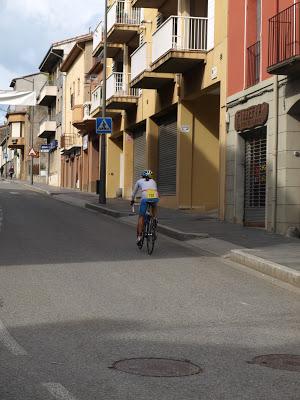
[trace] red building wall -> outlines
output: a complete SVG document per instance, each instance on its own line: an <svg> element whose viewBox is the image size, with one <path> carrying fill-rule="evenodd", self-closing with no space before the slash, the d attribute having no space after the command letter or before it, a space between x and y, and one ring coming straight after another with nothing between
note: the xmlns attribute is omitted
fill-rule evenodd
<svg viewBox="0 0 300 400"><path fill-rule="evenodd" d="M257 35L256 0L229 0L228 21L228 97L245 89L246 83L246 49L257 41ZM296 0L261 0L262 5L261 16L261 80L267 79L271 76L267 73L268 61L268 21L272 16L294 4Z"/></svg>

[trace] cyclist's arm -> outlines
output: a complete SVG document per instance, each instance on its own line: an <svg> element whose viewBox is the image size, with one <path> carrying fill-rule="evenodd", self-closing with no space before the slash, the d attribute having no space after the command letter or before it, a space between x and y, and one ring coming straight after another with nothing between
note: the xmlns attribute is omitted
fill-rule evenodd
<svg viewBox="0 0 300 400"><path fill-rule="evenodd" d="M139 182L137 181L133 190L132 195L132 201L134 200L136 196L139 189Z"/></svg>

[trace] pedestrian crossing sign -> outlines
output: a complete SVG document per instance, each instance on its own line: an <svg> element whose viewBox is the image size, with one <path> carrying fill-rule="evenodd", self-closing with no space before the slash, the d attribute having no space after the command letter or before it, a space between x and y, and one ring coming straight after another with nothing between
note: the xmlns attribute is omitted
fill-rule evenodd
<svg viewBox="0 0 300 400"><path fill-rule="evenodd" d="M112 118L108 117L106 118L96 118L96 133L99 134L112 134Z"/></svg>

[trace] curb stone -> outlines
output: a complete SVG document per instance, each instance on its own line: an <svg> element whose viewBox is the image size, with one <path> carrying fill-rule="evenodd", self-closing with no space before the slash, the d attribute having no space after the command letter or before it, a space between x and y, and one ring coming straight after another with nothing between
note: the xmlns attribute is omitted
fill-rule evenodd
<svg viewBox="0 0 300 400"><path fill-rule="evenodd" d="M36 186L21 182L16 182L14 183L20 184L24 186L29 188L29 189L33 191L40 192L44 193L50 196L52 195L52 192L48 191L48 190L37 187Z"/></svg>
<svg viewBox="0 0 300 400"><path fill-rule="evenodd" d="M119 218L131 216L135 215L134 213L117 211L109 208L107 207L102 206L90 203L86 203L85 206L86 208L94 210L107 215L111 216L115 218Z"/></svg>
<svg viewBox="0 0 300 400"><path fill-rule="evenodd" d="M158 232L177 240L182 241L187 241L193 239L201 239L210 237L205 233L187 233L164 225L158 224ZM86 203L86 208L95 210L101 213L109 215L115 218L120 218L125 217L134 216L137 214L130 212L122 212L110 209L106 207L93 204L89 203ZM133 223L129 225L136 225Z"/></svg>
<svg viewBox="0 0 300 400"><path fill-rule="evenodd" d="M231 250L229 258L230 260L251 268L282 281L290 284L300 289L300 272L294 270L285 266L262 258L248 253L244 251L240 250Z"/></svg>

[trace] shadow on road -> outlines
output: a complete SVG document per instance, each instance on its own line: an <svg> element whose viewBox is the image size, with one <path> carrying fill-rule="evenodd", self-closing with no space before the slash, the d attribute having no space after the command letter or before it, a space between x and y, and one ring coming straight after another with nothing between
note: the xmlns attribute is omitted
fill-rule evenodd
<svg viewBox="0 0 300 400"><path fill-rule="evenodd" d="M142 263L147 260L154 259L158 260L169 258L194 257L201 255L198 251L188 249L167 238L160 236L153 255L149 258L145 251L139 251L135 243L135 229L109 217L77 207L68 205L49 197L30 191L17 189L12 187L11 190L0 190L0 206L3 210L3 219L0 237L0 266L16 265L82 263L102 261L123 261L138 260Z"/></svg>

